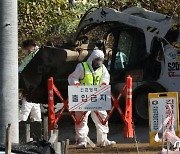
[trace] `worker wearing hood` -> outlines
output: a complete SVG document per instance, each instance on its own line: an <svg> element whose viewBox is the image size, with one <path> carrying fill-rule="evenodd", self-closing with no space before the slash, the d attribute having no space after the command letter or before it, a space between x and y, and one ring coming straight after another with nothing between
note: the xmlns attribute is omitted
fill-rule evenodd
<svg viewBox="0 0 180 154"><path fill-rule="evenodd" d="M34 121L40 122L42 121L41 116L41 111L40 104L32 102L29 102L27 101L25 95L26 95L25 93L22 100L21 111L19 117L19 122L23 121L27 121L30 114L31 112L31 117L32 117ZM19 66L18 71L20 73L22 72L27 65L32 59L33 58L33 54L35 54L39 51L39 47L37 46L36 45L34 41L32 40L25 40L22 45L23 49L25 52L26 57L23 61L21 65Z"/></svg>
<svg viewBox="0 0 180 154"><path fill-rule="evenodd" d="M110 80L110 76L106 68L103 64L104 58L104 53L100 50L94 50L86 62L79 63L73 73L69 75L68 80L69 84L72 85L108 85ZM91 114L92 119L95 124L97 133L97 146L105 146L115 144L115 142L113 141L109 141L107 138L107 134L109 131L108 122L104 125L101 124L101 123L94 112L88 111L85 116L81 123L77 125L75 125L76 134L76 138L78 143L78 147L81 148L85 148L87 144L87 137L89 130L87 123L88 121L88 116ZM105 111L98 111L104 121L107 116L107 112ZM81 111L76 111L75 114L76 118L78 118L78 119L82 116L83 112Z"/></svg>

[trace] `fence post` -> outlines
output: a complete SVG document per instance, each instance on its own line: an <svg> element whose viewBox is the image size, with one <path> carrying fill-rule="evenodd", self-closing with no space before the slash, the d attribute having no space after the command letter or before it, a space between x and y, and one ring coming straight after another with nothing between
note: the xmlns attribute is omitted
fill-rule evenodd
<svg viewBox="0 0 180 154"><path fill-rule="evenodd" d="M25 134L26 132L25 137L25 142L30 142L30 124L25 124L25 132L26 130Z"/></svg>
<svg viewBox="0 0 180 154"><path fill-rule="evenodd" d="M132 120L132 77L130 76L129 75L126 79L126 87L127 85L126 92L126 103L125 118L125 126L124 133L124 137L129 138L133 138L134 136L134 132Z"/></svg>
<svg viewBox="0 0 180 154"><path fill-rule="evenodd" d="M65 154L69 154L69 139L66 139L66 145Z"/></svg>
<svg viewBox="0 0 180 154"><path fill-rule="evenodd" d="M6 132L6 142L5 153L7 154L11 154L11 150L12 138L12 131L11 124L8 124L8 126Z"/></svg>
<svg viewBox="0 0 180 154"><path fill-rule="evenodd" d="M61 154L65 154L66 143L67 142L63 141L61 143Z"/></svg>
<svg viewBox="0 0 180 154"><path fill-rule="evenodd" d="M57 154L59 150L58 147L58 141L59 131L60 130L56 129L54 130L54 134L56 134L56 137L55 141L53 145L56 152Z"/></svg>
<svg viewBox="0 0 180 154"><path fill-rule="evenodd" d="M47 141L48 141L49 137L48 126L48 117L45 116L43 119L43 139Z"/></svg>

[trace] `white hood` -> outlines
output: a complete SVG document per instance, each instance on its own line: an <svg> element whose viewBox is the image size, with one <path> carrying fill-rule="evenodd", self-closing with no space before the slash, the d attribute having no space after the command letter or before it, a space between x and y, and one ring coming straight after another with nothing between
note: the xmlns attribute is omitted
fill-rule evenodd
<svg viewBox="0 0 180 154"><path fill-rule="evenodd" d="M83 79L84 77L84 69L82 65L82 63L79 63L76 68L74 72L73 73L69 75L68 80L69 84L72 85L76 85L74 84L79 83L80 79ZM104 58L104 54L103 51L99 50L93 50L93 51L89 57L87 61L88 64L92 73L97 73L95 72L99 70L98 69L95 71L93 70L92 65L92 61L97 58ZM110 77L108 72L105 66L103 65L102 64L103 69L102 82L106 82L104 83L109 84Z"/></svg>
<svg viewBox="0 0 180 154"><path fill-rule="evenodd" d="M103 51L99 50L93 50L93 51L87 60L87 62L92 72L94 72L94 70L92 68L92 61L97 58L101 58L104 59L104 55Z"/></svg>

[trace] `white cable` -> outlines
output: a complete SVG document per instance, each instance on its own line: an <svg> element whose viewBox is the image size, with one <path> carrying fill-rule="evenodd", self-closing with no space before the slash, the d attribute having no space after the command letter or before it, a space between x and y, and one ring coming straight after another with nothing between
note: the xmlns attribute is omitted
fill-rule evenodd
<svg viewBox="0 0 180 154"><path fill-rule="evenodd" d="M87 143L89 143L92 148L95 148L96 146L91 139L87 136L86 139L87 139Z"/></svg>
<svg viewBox="0 0 180 154"><path fill-rule="evenodd" d="M139 149L137 140L136 135L134 123L133 122L134 132L134 136L136 145L137 153L139 154Z"/></svg>

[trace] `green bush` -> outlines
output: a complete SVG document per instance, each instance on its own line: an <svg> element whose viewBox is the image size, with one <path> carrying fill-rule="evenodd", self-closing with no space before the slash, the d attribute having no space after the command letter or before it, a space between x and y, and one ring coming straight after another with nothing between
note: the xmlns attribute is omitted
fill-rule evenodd
<svg viewBox="0 0 180 154"><path fill-rule="evenodd" d="M41 42L43 42L48 39L54 37L68 35L74 32L82 15L84 14L86 10L95 5L98 5L95 3L89 3L85 5L81 3L76 3L73 5L63 0L19 0L19 16L18 14L19 20L19 40L20 42L25 39L28 38L32 38Z"/></svg>

